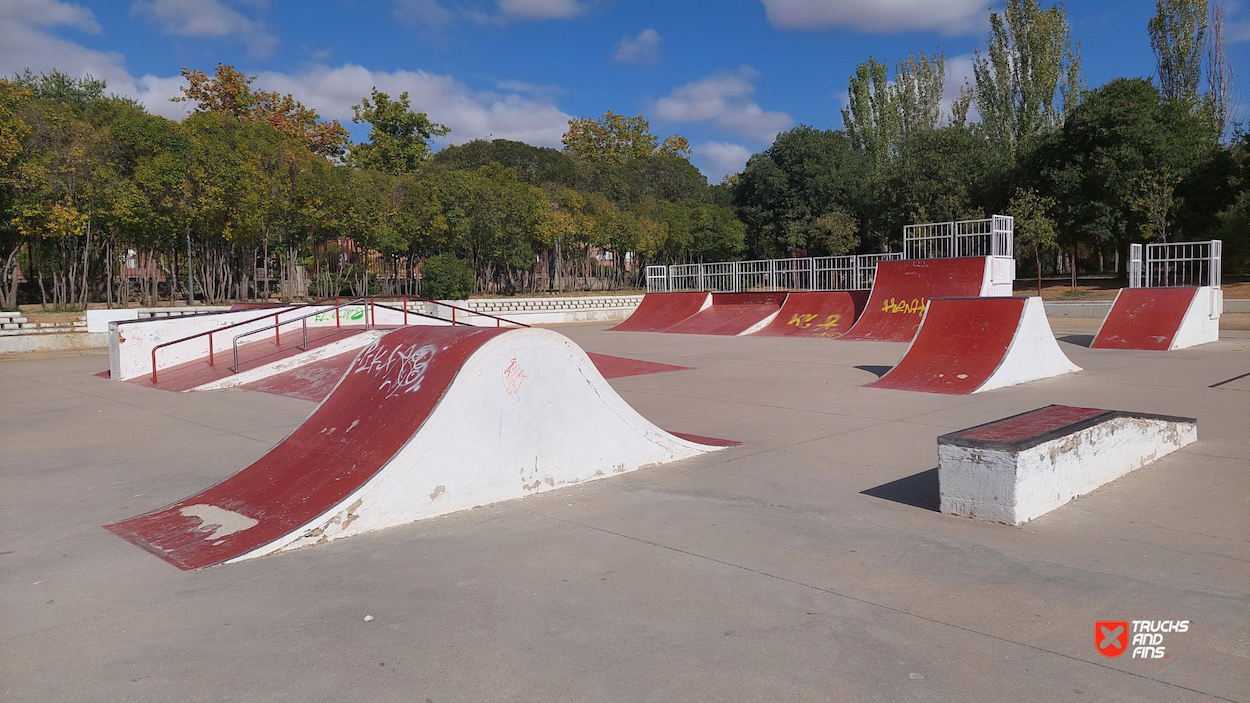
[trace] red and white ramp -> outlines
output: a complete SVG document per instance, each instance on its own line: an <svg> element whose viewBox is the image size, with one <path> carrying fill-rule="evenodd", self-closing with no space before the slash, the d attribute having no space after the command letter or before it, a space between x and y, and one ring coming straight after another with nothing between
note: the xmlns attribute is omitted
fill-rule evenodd
<svg viewBox="0 0 1250 703"><path fill-rule="evenodd" d="M647 293L639 305L625 321L611 328L611 331L630 331L659 332L706 309L712 305L712 294L705 292L677 292L673 293Z"/></svg>
<svg viewBox="0 0 1250 703"><path fill-rule="evenodd" d="M858 314L863 311L868 295L867 291L831 291L827 292L792 292L786 295L784 303L776 317L766 326L753 334L757 336L778 336L836 338L844 334L854 323Z"/></svg>
<svg viewBox="0 0 1250 703"><path fill-rule="evenodd" d="M857 322L839 339L905 342L910 342L914 337L931 299L939 297L956 297L989 296L992 291L992 259L988 257L947 258L882 261L877 266L872 289L868 302Z"/></svg>
<svg viewBox="0 0 1250 703"><path fill-rule="evenodd" d="M1064 355L1053 335L1040 297L1026 298L941 298L930 300L922 323L908 351L895 367L880 379L867 385L871 387L948 394L971 394L1033 381L1081 370Z"/></svg>
<svg viewBox="0 0 1250 703"><path fill-rule="evenodd" d="M787 297L786 292L749 292L745 293L712 293L712 304L691 316L664 329L668 333L695 334L727 336L739 336L751 334L764 328L777 317Z"/></svg>
<svg viewBox="0 0 1250 703"><path fill-rule="evenodd" d="M211 488L161 509L105 527L182 569L195 569L327 541L697 455L720 448L679 438L652 425L619 397L579 347L562 335L546 330L422 326L392 331L361 352L333 391L299 427L255 463Z"/></svg>
<svg viewBox="0 0 1250 703"><path fill-rule="evenodd" d="M1103 349L1174 350L1215 341L1219 338L1219 317L1222 310L1221 289L1203 286L1175 288L1127 288L1119 291L1111 309L1094 338L1091 347Z"/></svg>

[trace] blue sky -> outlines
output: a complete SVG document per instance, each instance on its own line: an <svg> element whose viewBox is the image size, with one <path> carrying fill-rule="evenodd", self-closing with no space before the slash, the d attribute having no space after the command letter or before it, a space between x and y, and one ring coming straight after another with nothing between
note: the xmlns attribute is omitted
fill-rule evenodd
<svg viewBox="0 0 1250 703"><path fill-rule="evenodd" d="M494 136L555 147L570 116L598 116L606 110L647 117L658 136L679 132L695 146L692 160L713 182L740 168L749 154L766 148L777 131L800 124L839 129L849 74L870 55L891 65L911 52L946 52L949 94L970 74L973 50L985 46L989 20L986 0L766 0L661 2L649 0L308 0L128 0L74 3L57 0L0 0L0 73L57 68L76 75L88 73L108 79L111 90L141 99L152 112L178 118L186 108L168 101L182 83L178 73L183 66L211 71L219 60L258 76L257 87L291 93L327 118L338 118L361 140L368 128L350 123L351 107L374 86L393 95L408 90L414 108L453 128L444 143ZM1091 88L1118 76L1151 76L1155 66L1144 25L1155 10L1151 0L1069 2L1073 39L1079 42L1085 75ZM1250 53L1250 11L1230 2L1228 30L1232 68L1240 75Z"/></svg>

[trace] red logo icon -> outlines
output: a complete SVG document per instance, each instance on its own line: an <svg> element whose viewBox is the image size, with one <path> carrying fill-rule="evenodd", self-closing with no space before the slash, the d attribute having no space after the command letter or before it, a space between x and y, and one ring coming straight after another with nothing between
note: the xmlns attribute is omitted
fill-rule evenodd
<svg viewBox="0 0 1250 703"><path fill-rule="evenodd" d="M1095 641L1098 651L1106 657L1117 657L1124 653L1127 647L1129 639L1129 623L1125 621L1097 621L1095 625Z"/></svg>

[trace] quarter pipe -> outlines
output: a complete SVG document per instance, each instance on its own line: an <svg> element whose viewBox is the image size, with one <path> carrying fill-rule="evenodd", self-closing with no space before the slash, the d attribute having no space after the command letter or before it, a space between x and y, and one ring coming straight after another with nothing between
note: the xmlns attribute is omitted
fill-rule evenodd
<svg viewBox="0 0 1250 703"><path fill-rule="evenodd" d="M839 339L908 342L915 336L930 299L938 297L956 297L987 296L991 289L992 260L988 257L955 258L884 261L877 265L872 290L863 313L854 325Z"/></svg>
<svg viewBox="0 0 1250 703"><path fill-rule="evenodd" d="M1121 289L1090 346L1102 349L1173 350L1215 341L1219 335L1219 318L1222 306L1221 292L1218 288L1204 287L1188 288L1135 288Z"/></svg>
<svg viewBox="0 0 1250 703"><path fill-rule="evenodd" d="M871 387L948 394L977 393L1081 370L1063 354L1053 335L1040 298L939 298L929 301L922 323L906 354L893 369L876 381L867 385Z"/></svg>

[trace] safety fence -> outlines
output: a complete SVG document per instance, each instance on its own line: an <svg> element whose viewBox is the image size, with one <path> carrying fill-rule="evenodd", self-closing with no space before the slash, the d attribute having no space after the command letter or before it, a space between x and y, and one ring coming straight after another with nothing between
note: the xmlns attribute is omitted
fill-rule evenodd
<svg viewBox="0 0 1250 703"><path fill-rule="evenodd" d="M736 292L767 290L827 291L871 289L878 262L889 260L984 256L995 257L993 283L1002 285L1009 296L1014 278L1013 217L995 215L988 219L911 225L904 227L904 251L874 254L686 264L666 266L647 266L646 271L647 292L703 291Z"/></svg>
<svg viewBox="0 0 1250 703"><path fill-rule="evenodd" d="M1014 220L1011 216L995 215L987 219L918 224L904 227L904 259L916 259L985 256L1010 258L1014 256Z"/></svg>
<svg viewBox="0 0 1250 703"><path fill-rule="evenodd" d="M791 290L812 291L866 290L871 288L878 261L902 259L902 253L892 253L724 262L686 264L666 266L648 266L646 270L647 292L701 291L732 292Z"/></svg>
<svg viewBox="0 0 1250 703"><path fill-rule="evenodd" d="M1191 287L1209 286L1217 289L1221 286L1222 244L1221 239L1197 242L1130 244L1129 273L1130 287L1137 288L1168 287Z"/></svg>

